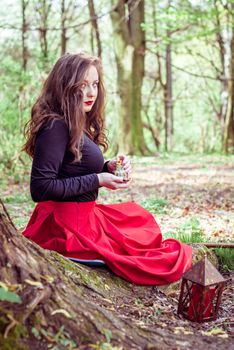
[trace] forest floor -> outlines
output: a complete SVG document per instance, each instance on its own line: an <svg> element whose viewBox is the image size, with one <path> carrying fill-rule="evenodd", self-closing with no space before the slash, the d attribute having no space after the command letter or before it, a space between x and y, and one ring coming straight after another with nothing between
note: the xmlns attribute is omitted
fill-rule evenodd
<svg viewBox="0 0 234 350"><path fill-rule="evenodd" d="M205 239L215 241L234 241L234 157L218 156L197 156L193 155L173 158L148 157L132 158L132 165L133 169L132 180L129 188L124 190L111 191L101 188L98 201L102 203L116 203L126 201L134 201L141 204L154 214L156 219L160 226L164 237L171 235L177 231L194 225L201 231ZM25 175L23 182L10 178L0 179L0 190L1 196L16 226L20 230L24 228L35 205L31 200L29 192L29 175Z"/></svg>
<svg viewBox="0 0 234 350"><path fill-rule="evenodd" d="M234 242L234 158L223 156L186 156L161 158L157 157L132 158L133 172L131 185L127 190L111 191L101 188L98 202L103 203L115 203L125 201L135 201L141 204L153 213L162 231L164 237L186 234L191 230L198 230L203 237L203 241L210 242ZM176 314L178 295L178 288L167 294L162 290L154 291L158 296L157 301L153 300L152 295L142 295L139 300L133 296L115 303L115 308L122 317L127 318L140 325L145 322L153 325L157 323L157 328L166 328L175 333L197 335L197 332L202 335L213 337L229 338L233 336L234 314L234 305L233 301L234 289L233 284L229 281L224 291L221 306L217 320L201 324L193 323L183 319ZM2 181L0 185L1 197L16 227L21 231L27 222L34 206L29 195L28 175L26 181L17 182L10 179ZM230 280L234 279L233 271L223 272L224 277ZM102 307L111 307L107 304ZM184 348L183 343L180 348Z"/></svg>

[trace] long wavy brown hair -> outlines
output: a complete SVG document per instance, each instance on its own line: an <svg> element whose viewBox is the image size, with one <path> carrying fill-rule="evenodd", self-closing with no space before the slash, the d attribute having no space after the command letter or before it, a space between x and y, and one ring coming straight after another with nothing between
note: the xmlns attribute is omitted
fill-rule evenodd
<svg viewBox="0 0 234 350"><path fill-rule="evenodd" d="M25 135L27 140L22 149L28 153L33 158L36 137L38 132L42 126L50 120L59 119L63 119L68 127L70 135L69 149L74 155L74 160L79 161L82 156L81 149L84 132L87 133L96 144L102 146L106 150L108 146L104 126L104 108L105 92L103 82L102 66L99 58L95 56L91 56L83 53L77 54L66 54L60 57L50 72L48 77L44 83L41 93L31 110L31 118L25 126ZM99 75L98 92L97 98L90 112L85 113L83 109L83 93L81 89L81 84L88 69L91 65L95 66Z"/></svg>

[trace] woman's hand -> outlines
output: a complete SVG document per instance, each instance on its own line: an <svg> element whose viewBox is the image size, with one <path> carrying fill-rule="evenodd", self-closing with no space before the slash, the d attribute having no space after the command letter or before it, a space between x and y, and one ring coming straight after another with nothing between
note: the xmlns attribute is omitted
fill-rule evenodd
<svg viewBox="0 0 234 350"><path fill-rule="evenodd" d="M123 169L127 175L128 179L131 179L131 174L132 170L131 167L131 163L128 157L124 155L118 155L115 159L111 160L107 163L107 167L109 172L114 173L114 172L116 168L116 162L119 160L121 160L123 168Z"/></svg>
<svg viewBox="0 0 234 350"><path fill-rule="evenodd" d="M129 181L124 181L122 178L109 173L100 173L98 174L97 174L99 182L99 185L110 189L113 190L124 188L128 188L129 184Z"/></svg>

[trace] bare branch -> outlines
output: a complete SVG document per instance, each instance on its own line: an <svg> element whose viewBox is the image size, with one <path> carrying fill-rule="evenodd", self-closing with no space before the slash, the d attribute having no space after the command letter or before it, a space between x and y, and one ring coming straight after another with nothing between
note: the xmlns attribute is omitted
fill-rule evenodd
<svg viewBox="0 0 234 350"><path fill-rule="evenodd" d="M66 26L66 29L69 29L81 27L92 22L92 20L98 19L106 16L115 10L114 9L113 6L110 10L102 14L91 17L87 20L83 22L76 24L68 26ZM21 27L13 26L15 25L2 24L1 26L0 24L0 29L14 30L18 30L21 31L22 29ZM44 29L47 31L60 31L61 29L61 27L45 27ZM36 26L30 26L32 27L28 27L28 31L37 31L41 30L41 28Z"/></svg>
<svg viewBox="0 0 234 350"><path fill-rule="evenodd" d="M202 75L195 73L189 71L183 68L179 67L176 65L172 64L172 67L178 70L182 71L187 74L192 76L200 78L204 78L204 77L211 80L218 81L222 81L222 77L221 79L218 75L218 77L214 77L207 75ZM147 50L152 53L152 54L157 55L161 58L166 59L165 56L161 55L158 53L148 48ZM152 73L151 77L154 78L154 76ZM229 80L234 80L232 79L226 79Z"/></svg>

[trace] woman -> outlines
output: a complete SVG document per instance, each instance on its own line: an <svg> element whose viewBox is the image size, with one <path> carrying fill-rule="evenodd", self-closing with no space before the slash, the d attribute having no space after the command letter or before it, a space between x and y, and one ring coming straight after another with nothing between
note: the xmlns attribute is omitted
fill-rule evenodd
<svg viewBox="0 0 234 350"><path fill-rule="evenodd" d="M56 251L67 257L82 259L103 259L113 272L125 279L137 284L157 285L176 281L191 265L191 248L173 239L162 240L160 229L151 214L134 202L107 205L95 203L98 193L98 188L102 186L114 190L128 187L130 182L126 181L122 178L114 175L116 159L105 162L100 147L107 148L107 143L104 131L103 122L104 92L101 63L99 58L80 53L81 54L66 54L57 61L44 84L41 94L32 108L31 119L27 126L27 141L23 149L33 158L30 189L33 200L38 203L23 234L44 248ZM130 179L131 173L131 167L128 158L120 155L124 170Z"/></svg>

